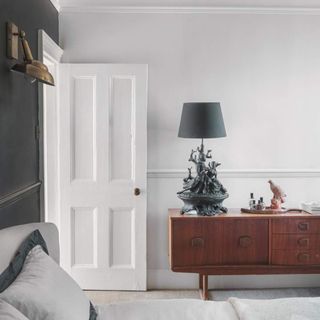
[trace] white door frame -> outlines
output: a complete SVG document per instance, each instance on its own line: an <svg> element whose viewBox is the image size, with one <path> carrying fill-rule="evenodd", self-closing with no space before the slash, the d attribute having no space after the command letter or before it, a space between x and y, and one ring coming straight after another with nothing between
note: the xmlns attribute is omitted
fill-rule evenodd
<svg viewBox="0 0 320 320"><path fill-rule="evenodd" d="M59 153L59 125L58 121L59 117L59 65L64 51L56 44L44 30L38 30L38 60L45 63L53 74L55 83L55 87L50 87L38 82L39 116L39 156L39 177L42 182L40 200L40 205L41 221L52 222L59 226L59 194L58 190L59 186ZM50 126L47 120L50 119ZM56 136L56 140L51 138ZM50 92L45 90L51 90Z"/></svg>
<svg viewBox="0 0 320 320"><path fill-rule="evenodd" d="M53 75L55 82L55 87L47 86L39 83L39 127L40 131L39 140L39 152L40 178L43 182L41 189L41 221L51 222L55 223L61 232L63 219L61 219L61 179L60 152L63 141L60 137L61 124L60 120L63 114L64 109L60 110L60 95L59 88L64 86L64 81L60 76L63 70L60 61L64 51L41 29L38 35L38 59L46 64ZM134 257L135 266L130 268L127 275L131 277L131 283L128 288L125 276L119 284L119 289L140 290L146 290L146 204L145 202L137 207L144 217L143 221L139 225L140 232L136 235L136 239L137 243L144 243L145 247L137 248L133 248L139 253L138 258ZM144 82L139 80L138 93L143 99L140 103L147 105L145 90L141 85ZM131 68L139 70L139 75L140 79L144 79L147 66L131 65ZM135 179L136 186L142 189L142 192L146 193L146 177L143 179ZM135 164L141 169L141 165L146 167L146 152L142 153L140 149L139 152L144 158ZM142 145L146 145L146 135L142 135ZM116 271L121 271L121 265L111 267ZM144 128L138 126L140 141L141 139L141 132ZM117 72L121 71L121 65L117 65ZM127 70L128 66L123 64L123 69ZM60 239L65 240L62 235L60 231ZM122 79L117 73L116 79ZM103 219L107 219L107 215L103 215ZM136 272L136 270L141 270L144 272ZM95 285L96 289L100 286ZM62 263L65 268L67 266ZM144 81L147 82L147 77ZM136 278L132 278L131 273L134 277Z"/></svg>

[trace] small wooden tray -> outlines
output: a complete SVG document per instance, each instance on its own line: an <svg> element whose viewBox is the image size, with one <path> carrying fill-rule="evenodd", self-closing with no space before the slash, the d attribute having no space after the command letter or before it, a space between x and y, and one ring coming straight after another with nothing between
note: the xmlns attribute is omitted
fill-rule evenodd
<svg viewBox="0 0 320 320"><path fill-rule="evenodd" d="M266 209L262 210L251 209L245 208L241 208L241 212L243 213L256 214L282 214L290 212L304 212L309 213L304 210L300 209L295 209L297 208L291 209L287 209L283 208L279 210L275 209L272 209L268 207Z"/></svg>

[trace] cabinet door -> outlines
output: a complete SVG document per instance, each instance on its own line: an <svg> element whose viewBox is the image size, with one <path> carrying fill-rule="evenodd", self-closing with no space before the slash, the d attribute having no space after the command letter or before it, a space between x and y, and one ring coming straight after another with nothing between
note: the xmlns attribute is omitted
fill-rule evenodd
<svg viewBox="0 0 320 320"><path fill-rule="evenodd" d="M224 221L223 236L223 264L228 265L239 265L268 264L268 219L234 219L236 220Z"/></svg>
<svg viewBox="0 0 320 320"><path fill-rule="evenodd" d="M212 265L219 265L222 261L222 248L220 244L220 240L222 236L223 223L218 221L209 221L206 219L196 218L198 219L179 219L172 221L171 246L171 267L201 266Z"/></svg>

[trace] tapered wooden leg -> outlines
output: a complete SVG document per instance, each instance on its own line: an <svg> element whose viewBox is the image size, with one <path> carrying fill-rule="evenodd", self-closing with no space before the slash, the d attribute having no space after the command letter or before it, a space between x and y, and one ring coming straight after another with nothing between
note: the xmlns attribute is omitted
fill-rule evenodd
<svg viewBox="0 0 320 320"><path fill-rule="evenodd" d="M199 274L199 290L202 290L203 288L203 275L201 274Z"/></svg>
<svg viewBox="0 0 320 320"><path fill-rule="evenodd" d="M206 300L208 300L208 275L199 274L199 290L201 299Z"/></svg>
<svg viewBox="0 0 320 320"><path fill-rule="evenodd" d="M208 275L203 275L203 300L208 300Z"/></svg>

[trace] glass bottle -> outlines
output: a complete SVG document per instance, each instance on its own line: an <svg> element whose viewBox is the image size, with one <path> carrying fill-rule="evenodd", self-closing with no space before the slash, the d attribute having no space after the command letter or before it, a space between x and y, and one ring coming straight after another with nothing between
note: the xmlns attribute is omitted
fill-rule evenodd
<svg viewBox="0 0 320 320"><path fill-rule="evenodd" d="M261 200L258 200L258 203L256 207L257 210L261 210L262 208L261 204Z"/></svg>
<svg viewBox="0 0 320 320"><path fill-rule="evenodd" d="M252 211L254 208L255 202L254 198L254 194L252 193L250 193L249 206L249 207Z"/></svg>

